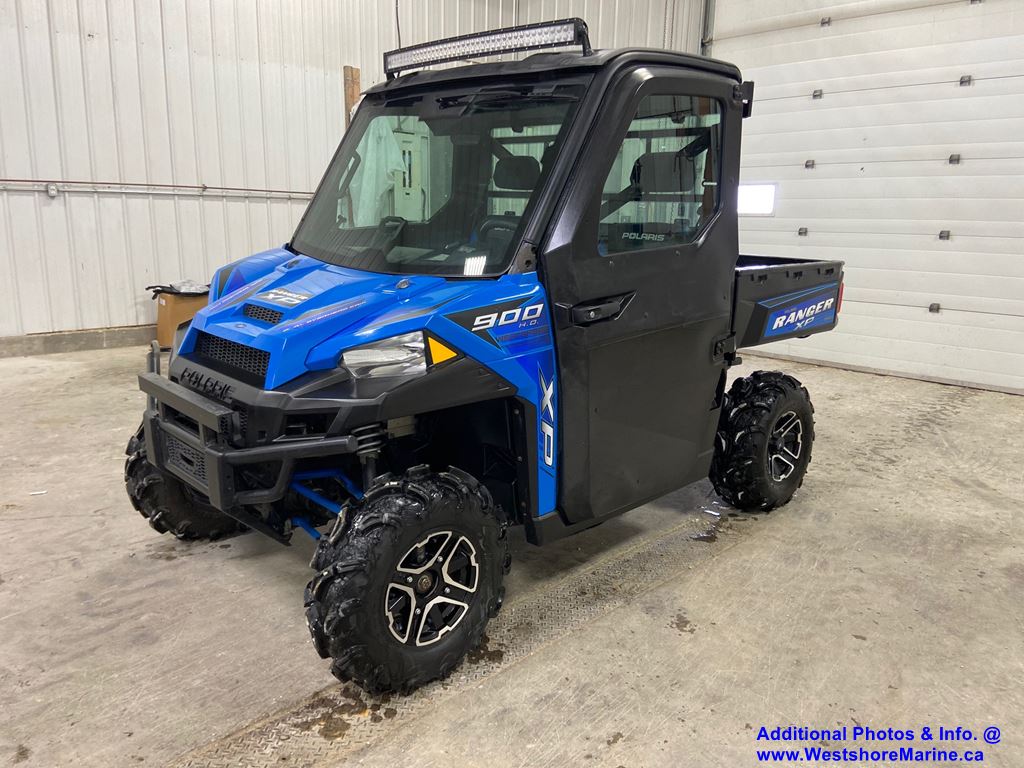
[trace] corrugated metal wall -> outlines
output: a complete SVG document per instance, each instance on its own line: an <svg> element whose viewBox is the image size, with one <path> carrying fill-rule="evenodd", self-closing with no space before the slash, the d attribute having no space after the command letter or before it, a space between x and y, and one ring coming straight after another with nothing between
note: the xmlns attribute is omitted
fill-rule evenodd
<svg viewBox="0 0 1024 768"><path fill-rule="evenodd" d="M986 0L982 3L911 0L779 0L770 4L748 0L717 0L712 55L736 62L756 84L753 116L745 122L742 181L777 184L776 213L771 217L740 217L741 248L751 253L844 259L847 264L847 289L838 331L764 348L790 356L947 381L963 382L1012 391L1024 391L1024 4L1018 0Z"/></svg>
<svg viewBox="0 0 1024 768"><path fill-rule="evenodd" d="M143 286L186 278L205 280L221 264L287 240L344 129L342 65L360 66L364 88L382 79L381 53L396 46L393 2L377 0L0 0L0 282L8 291L0 319L0 336L151 323L154 308ZM588 20L596 46L648 45L696 51L699 46L701 0L402 0L401 17L404 44L515 24L578 15Z"/></svg>

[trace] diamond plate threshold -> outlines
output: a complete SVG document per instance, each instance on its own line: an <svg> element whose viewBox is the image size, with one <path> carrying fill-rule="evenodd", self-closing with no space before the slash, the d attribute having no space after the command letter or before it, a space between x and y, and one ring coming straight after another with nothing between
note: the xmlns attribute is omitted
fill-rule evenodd
<svg viewBox="0 0 1024 768"><path fill-rule="evenodd" d="M490 622L485 640L447 680L432 683L407 696L373 696L350 684L334 686L317 693L301 705L278 713L184 755L169 764L175 768L257 768L270 765L309 768L342 764L342 759L383 739L396 726L407 728L414 718L494 675L509 671L516 662L563 636L723 550L722 541L710 553L707 545L721 534L731 540L742 527L733 526L730 519L687 515L684 521L594 563L586 572L577 572L544 589L535 590L508 600L498 617Z"/></svg>

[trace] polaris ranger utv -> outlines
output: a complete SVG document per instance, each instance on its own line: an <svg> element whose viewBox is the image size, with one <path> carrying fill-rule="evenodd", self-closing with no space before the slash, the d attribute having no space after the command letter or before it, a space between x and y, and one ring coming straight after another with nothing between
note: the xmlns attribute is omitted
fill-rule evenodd
<svg viewBox="0 0 1024 768"><path fill-rule="evenodd" d="M166 376L156 349L139 381L148 403L142 426L127 448L126 481L130 500L155 529L184 538L211 538L250 527L286 544L296 527L318 540L304 605L315 648L338 677L374 690L406 690L447 675L474 646L502 603L512 525L537 545L583 530L707 476L723 499L741 509L769 509L787 503L802 482L813 444L812 407L805 389L789 375L763 371L725 386L739 348L831 330L841 305L842 262L739 256L736 207L742 118L749 113L753 90L732 64L661 50L591 50L584 22L570 19L402 48L385 55L386 82L370 88L289 244L220 268L212 280L209 305L178 333ZM531 49L580 45L583 51L536 53L520 60L428 70L430 64Z"/></svg>

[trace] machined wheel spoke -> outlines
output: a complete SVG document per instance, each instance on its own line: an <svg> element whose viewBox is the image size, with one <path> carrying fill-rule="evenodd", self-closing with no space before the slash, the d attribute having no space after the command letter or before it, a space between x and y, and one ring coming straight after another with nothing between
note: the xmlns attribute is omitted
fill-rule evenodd
<svg viewBox="0 0 1024 768"><path fill-rule="evenodd" d="M398 560L385 593L385 617L392 635L401 643L419 646L430 645L455 629L469 611L480 577L480 570L475 547L467 537L453 531L442 531L428 534L416 543Z"/></svg>
<svg viewBox="0 0 1024 768"><path fill-rule="evenodd" d="M788 469L788 471L792 471L795 467L795 465L783 456L780 454L775 454L771 460L780 462L785 465Z"/></svg>
<svg viewBox="0 0 1024 768"><path fill-rule="evenodd" d="M422 615L416 635L415 642L417 646L429 645L436 641L455 628L468 611L469 607L468 603L441 596L437 596L432 599L422 611Z"/></svg>
<svg viewBox="0 0 1024 768"><path fill-rule="evenodd" d="M771 433L769 444L768 463L771 476L774 481L780 482L788 478L796 469L796 462L800 459L802 451L803 425L797 413L792 410L781 415L776 421Z"/></svg>
<svg viewBox="0 0 1024 768"><path fill-rule="evenodd" d="M414 622L417 597L414 590L406 584L392 582L387 587L385 597L385 617L388 623L389 631L402 643L408 642Z"/></svg>
<svg viewBox="0 0 1024 768"><path fill-rule="evenodd" d="M457 534L453 534L445 543L445 544L438 553L439 560L434 561L439 565L446 564L454 557L458 557L462 550L462 542L466 541L465 537L461 536Z"/></svg>
<svg viewBox="0 0 1024 768"><path fill-rule="evenodd" d="M437 557L449 546L454 536L449 530L429 535L411 548L399 563L397 570L402 573L415 576L425 571L437 561Z"/></svg>
<svg viewBox="0 0 1024 768"><path fill-rule="evenodd" d="M773 434L779 438L783 437L796 427L800 425L799 417L793 412L789 412L780 419Z"/></svg>
<svg viewBox="0 0 1024 768"><path fill-rule="evenodd" d="M450 557L443 563L441 573L445 583L451 587L469 593L476 591L479 574L479 569L476 557L476 550L466 537L460 536L454 543Z"/></svg>

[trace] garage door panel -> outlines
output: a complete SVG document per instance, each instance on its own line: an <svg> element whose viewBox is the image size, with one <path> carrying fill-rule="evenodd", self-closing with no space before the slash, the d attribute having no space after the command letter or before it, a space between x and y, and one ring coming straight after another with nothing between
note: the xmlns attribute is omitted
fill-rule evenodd
<svg viewBox="0 0 1024 768"><path fill-rule="evenodd" d="M935 177L917 176L910 177L874 178L859 177L838 179L830 178L824 174L806 173L800 177L788 179L786 185L786 200L833 199L868 200L888 199L895 200L935 200L948 199L1011 200L1018 201L1024 198L1024 176L1000 177L953 175L947 170L946 174ZM1015 203L1011 203L1020 218L1022 209ZM1024 160L1014 164L1024 169Z"/></svg>
<svg viewBox="0 0 1024 768"><path fill-rule="evenodd" d="M851 301L858 301L921 308L926 308L935 303L952 310L1006 315L1012 317L1020 316L1022 309L1021 300L987 296L965 295L949 291L941 292L927 292L904 289L896 285L881 287L869 287L853 282L845 289ZM1018 340L1017 347L1024 349Z"/></svg>
<svg viewBox="0 0 1024 768"><path fill-rule="evenodd" d="M761 4L740 0L717 0L713 55L735 62L756 85L753 115L745 124L741 176L743 183L770 183L776 186L774 215L740 217L740 243L744 253L844 260L847 264L844 315L836 332L765 347L768 352L1018 391L1024 388L1024 19L1019 1L989 0L981 4L885 0L845 3L787 0ZM824 15L833 17L829 26L816 23ZM960 86L962 75L972 76L971 84Z"/></svg>
<svg viewBox="0 0 1024 768"><path fill-rule="evenodd" d="M764 165L756 165L746 156L741 182L746 183L777 182L783 180L802 182L817 182L835 179L855 179L874 180L876 184L881 179L912 179L919 182L925 177L948 178L959 186L969 186L973 178L994 178L999 180L989 183L999 185L1015 184L1024 189L1024 183L1018 178L1024 176L1024 146L1020 147L1018 156L1009 159L965 158L961 155L957 176L950 177L948 157L961 147L950 147L944 154L939 150L932 150L930 155L918 160L896 160L884 161L877 158L847 161L824 159L824 155L837 156L836 152L816 153L812 159L805 153L797 157L792 152L788 161L770 156L755 158L767 161ZM811 170L805 167L806 160L813 160L815 165ZM1004 187L998 186L997 191L1001 192Z"/></svg>
<svg viewBox="0 0 1024 768"><path fill-rule="evenodd" d="M758 243L762 233L783 234L788 238L784 241L774 238L773 242L788 242L800 248L812 245L860 246L905 249L933 247L942 250L959 250L972 252L1021 253L1022 222L1012 220L1012 215L1005 221L983 220L923 219L909 220L876 216L869 218L858 217L848 210L848 217L810 216L785 216L743 217L741 221L740 240L741 246ZM955 226L948 241L939 240L940 227ZM797 238L798 228L811 225L806 238Z"/></svg>
<svg viewBox="0 0 1024 768"><path fill-rule="evenodd" d="M1012 329L989 328L984 326L985 314L947 312L932 316L909 308L844 302L839 328L843 333L822 334L802 340L770 344L758 349L773 353L896 372L948 381L983 384L1003 389L1024 390L1024 355L1010 345L1024 330L1019 327ZM907 312L917 312L917 316L902 316Z"/></svg>
<svg viewBox="0 0 1024 768"><path fill-rule="evenodd" d="M853 219L870 221L881 220L898 220L905 222L904 226L891 228L895 232L919 232L930 231L936 235L943 229L953 229L953 225L959 222L978 225L971 229L963 229L977 235L990 234L986 222L1006 222L1009 233L1018 234L1020 222L1020 200L980 199L943 199L925 198L903 199L889 198L881 194L874 199L834 199L789 198L784 184L780 186L776 199L776 219L804 220L829 219L844 222ZM946 226L931 228L932 221ZM840 231L849 231L844 227L832 227ZM749 223L745 216L742 225ZM921 222L928 222L928 226L922 226Z"/></svg>
<svg viewBox="0 0 1024 768"><path fill-rule="evenodd" d="M823 16L846 21L855 29L866 28L872 30L891 27L933 18L938 6L950 6L949 0L882 0L846 0L839 2L824 0L774 0L770 4L760 0L724 0L716 6L714 33L716 41L741 37L755 45L761 40L802 40L805 26L815 26ZM1001 9L999 0L990 0L981 11L971 14L960 7L946 8L941 20L955 21L1006 14L1005 2Z"/></svg>
<svg viewBox="0 0 1024 768"><path fill-rule="evenodd" d="M891 268L877 269L859 267L849 263L846 268L847 279L854 287L850 289L851 297L874 291L902 291L937 297L957 297L990 301L1009 308L1009 314L1024 314L1024 278L967 274L938 273L924 270L904 270ZM989 311L1007 312L1008 310L993 308Z"/></svg>
<svg viewBox="0 0 1024 768"><path fill-rule="evenodd" d="M874 304L852 300L843 304L842 323L848 333L877 336L884 339L894 335L894 329L898 329L898 338L910 342L921 342L937 346L960 346L985 352L1008 353L1017 356L1024 354L1024 350L1015 350L1011 346L1018 333L1024 332L1024 319L1002 315L961 311L948 309L935 314L913 307ZM951 334L961 343L950 345Z"/></svg>
<svg viewBox="0 0 1024 768"><path fill-rule="evenodd" d="M759 117L778 116L790 116L806 111L814 111L817 115L829 112L840 114L850 111L858 112L867 107L884 110L917 110L924 104L934 103L938 107L956 111L961 101L971 101L973 110L979 98L987 98L997 114L1012 106L1021 87L1014 80L1021 76L983 78L973 73L970 86L961 86L958 79L965 73L963 67L958 67L958 73L939 80L930 80L914 72L915 82L907 85L863 86L831 86L818 80L807 83L795 96L767 97L759 87L757 70L743 72L746 79L754 79L756 108ZM821 89L822 97L812 98L813 91ZM1024 72L1024 62L1015 67L1017 73Z"/></svg>
<svg viewBox="0 0 1024 768"><path fill-rule="evenodd" d="M819 99L811 99L811 89L804 97L757 103L759 121L764 132L805 130L808 113L813 113L815 125L821 128L900 125L910 122L919 125L944 122L969 122L981 119L1021 117L1024 111L1017 97L1021 85L1008 78L1000 80L989 80L966 86L951 82L918 87L842 93L826 93Z"/></svg>
<svg viewBox="0 0 1024 768"><path fill-rule="evenodd" d="M767 355L776 354L799 361L815 362L935 381L981 387L1024 395L1024 375L1019 374L1020 364L1013 370L992 367L1001 360L986 355L980 360L972 361L977 367L969 367L954 349L943 355L927 355L922 359L909 359L903 355L905 351L914 351L917 343L895 341L878 354L863 352L874 343L874 339L850 335L839 338L836 346L827 347L814 340L826 334L809 338L805 344L774 344L757 350L765 350Z"/></svg>
<svg viewBox="0 0 1024 768"><path fill-rule="evenodd" d="M898 13L870 13L868 9L852 10L845 14L832 11L824 3L809 1L808 8L817 8L810 23L780 18L774 28L739 38L719 27L720 7L716 7L714 41L716 55L727 59L735 50L749 57L750 66L784 65L795 73L803 72L811 60L826 59L830 64L845 56L857 55L862 59L843 69L850 74L878 71L898 50L905 55L907 69L923 68L951 61L976 62L996 59L978 51L987 42L1024 34L1024 23L1016 0L989 0L973 8L966 2L953 4L939 0L935 6L910 8ZM832 17L832 24L824 27L817 23L825 16ZM781 9L787 5L786 0L773 0L772 6ZM735 0L723 0L720 5L731 6ZM939 52L934 58L930 54L931 49Z"/></svg>
<svg viewBox="0 0 1024 768"><path fill-rule="evenodd" d="M1024 357L1011 351L992 351L939 343L930 343L909 337L906 324L888 324L880 328L866 327L854 320L844 334L820 341L815 337L804 340L804 344L793 342L780 342L759 348L767 352L807 356L811 349L816 353L848 354L857 356L859 365L869 364L863 353L865 347L878 345L881 340L885 342L880 350L869 357L891 364L893 370L906 373L922 366L932 376L969 381L973 375L988 370L997 362L1000 375L1014 378L1019 386L1024 377ZM831 355L824 358L836 363L836 358Z"/></svg>
<svg viewBox="0 0 1024 768"><path fill-rule="evenodd" d="M846 262L847 268L854 266L870 269L889 270L926 270L936 273L947 273L954 276L963 274L968 269L975 275L988 275L996 277L1010 275L1016 278L1024 278L1024 255L1018 252L1010 253L993 253L962 251L941 252L936 250L851 247L843 247L817 243L814 247L814 257L826 260L840 260ZM755 246L743 250L770 256L786 257L787 246L791 246L792 234L788 232L785 236L786 242L770 243L763 239Z"/></svg>
<svg viewBox="0 0 1024 768"><path fill-rule="evenodd" d="M781 134L795 136L808 132L820 133L835 130L848 131L867 128L872 130L899 129L909 126L916 130L918 141L932 130L948 131L955 125L961 130L971 131L973 126L1003 120L1020 121L1024 116L1024 105L1017 97L995 96L990 98L936 99L911 103L893 102L875 106L866 98L861 105L853 104L841 107L816 109L809 111L791 109L778 114L759 114L759 135ZM962 133L959 139L961 143L966 138Z"/></svg>
<svg viewBox="0 0 1024 768"><path fill-rule="evenodd" d="M743 139L747 152L763 154L790 151L798 147L809 150L858 147L865 150L881 147L901 147L918 145L922 140L930 144L950 144L964 147L977 143L1002 142L1024 135L1024 118L1016 117L981 119L974 117L939 121L922 125L911 122L880 125L864 125L856 128L840 126L816 128L813 115L807 114L792 131L788 130L751 131Z"/></svg>
<svg viewBox="0 0 1024 768"><path fill-rule="evenodd" d="M959 84L960 77L966 73L972 76L972 87L985 88L985 92L1004 87L1013 88L1013 83L1005 83L1007 79L1019 77L1024 70L1024 58L1020 58L1019 37L1011 37L998 41L989 41L980 53L986 60L970 62L962 54L955 63L943 61L940 65L915 68L904 68L901 58L893 58L888 65L895 68L862 74L841 73L830 77L823 77L819 66L811 66L797 79L790 67L766 67L750 66L743 71L746 77L760 76L762 80L756 81L755 94L759 112L774 110L776 104L802 98L809 99L814 89L822 89L829 100L855 92L869 94L876 90L894 91L902 97L919 88L928 88L935 84ZM993 44L1005 50L1005 56L992 61L993 54L1000 55L999 51L993 50Z"/></svg>

